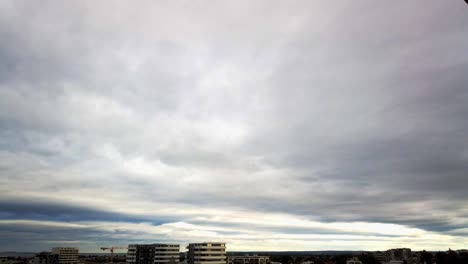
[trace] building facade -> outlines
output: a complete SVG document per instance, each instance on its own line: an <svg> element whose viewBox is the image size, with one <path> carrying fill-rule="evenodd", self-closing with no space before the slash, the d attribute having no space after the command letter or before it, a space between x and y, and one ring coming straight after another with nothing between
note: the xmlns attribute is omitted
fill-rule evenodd
<svg viewBox="0 0 468 264"><path fill-rule="evenodd" d="M412 253L410 248L398 248L396 249L392 249L388 250L388 253L390 261L410 261L412 258Z"/></svg>
<svg viewBox="0 0 468 264"><path fill-rule="evenodd" d="M270 264L270 260L269 256L248 255L242 255L244 256L228 256L227 259L227 263L230 264Z"/></svg>
<svg viewBox="0 0 468 264"><path fill-rule="evenodd" d="M157 244L137 244L129 245L126 260L128 264L166 264L178 264L180 256L179 252L181 247L177 244Z"/></svg>
<svg viewBox="0 0 468 264"><path fill-rule="evenodd" d="M52 249L52 254L57 255L58 255L58 264L78 264L79 260L79 252L78 248L66 247L57 247Z"/></svg>
<svg viewBox="0 0 468 264"><path fill-rule="evenodd" d="M394 249L390 249L386 251L382 251L374 252L374 257L379 261L382 263L398 263L399 260L402 264L405 260L407 263L411 263L413 258L412 256L412 252L410 248L398 248Z"/></svg>
<svg viewBox="0 0 468 264"><path fill-rule="evenodd" d="M203 243L192 243L187 246L188 251L187 256L187 264L226 264L226 244L223 242L205 242Z"/></svg>

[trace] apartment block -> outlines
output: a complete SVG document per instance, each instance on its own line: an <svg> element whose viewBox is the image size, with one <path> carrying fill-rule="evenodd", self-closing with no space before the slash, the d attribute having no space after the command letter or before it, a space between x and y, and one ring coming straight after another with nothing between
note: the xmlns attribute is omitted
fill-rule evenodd
<svg viewBox="0 0 468 264"><path fill-rule="evenodd" d="M128 246L128 250L126 258L127 263L130 264L178 264L180 256L179 252L181 247L177 244L162 244L158 243L156 244L133 244Z"/></svg>
<svg viewBox="0 0 468 264"><path fill-rule="evenodd" d="M187 264L226 264L226 246L224 242L204 242L202 243L192 243L187 246L188 251L187 256Z"/></svg>
<svg viewBox="0 0 468 264"><path fill-rule="evenodd" d="M79 254L79 250L78 248L66 247L57 247L52 249L52 254L58 255L58 264L78 264L79 260L78 261Z"/></svg>

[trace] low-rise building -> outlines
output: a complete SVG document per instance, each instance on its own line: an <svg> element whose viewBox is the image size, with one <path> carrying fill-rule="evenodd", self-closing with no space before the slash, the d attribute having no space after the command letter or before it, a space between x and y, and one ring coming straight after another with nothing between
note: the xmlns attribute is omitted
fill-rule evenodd
<svg viewBox="0 0 468 264"><path fill-rule="evenodd" d="M359 260L355 258L349 260L348 261L347 259L346 264L361 264L363 263Z"/></svg>
<svg viewBox="0 0 468 264"><path fill-rule="evenodd" d="M228 259L227 263L230 264L270 264L270 261L269 256L248 255L247 255L242 255L238 256L228 256L227 259Z"/></svg>
<svg viewBox="0 0 468 264"><path fill-rule="evenodd" d="M34 257L32 261L33 264L59 264L59 256L58 254L54 254L50 252L41 252Z"/></svg>
<svg viewBox="0 0 468 264"><path fill-rule="evenodd" d="M192 243L187 246L188 251L187 256L187 264L226 264L226 246L224 242L204 242L202 243Z"/></svg>
<svg viewBox="0 0 468 264"><path fill-rule="evenodd" d="M52 254L57 255L58 255L58 264L78 264L79 260L79 250L78 248L68 247L56 247L52 249Z"/></svg>
<svg viewBox="0 0 468 264"><path fill-rule="evenodd" d="M412 255L411 250L410 248L399 248L395 249L391 249L387 251L391 260L396 261L408 261L412 259Z"/></svg>
<svg viewBox="0 0 468 264"><path fill-rule="evenodd" d="M390 249L386 251L378 251L373 253L374 257L379 261L382 263L395 263L395 264L406 261L407 263L411 263L413 262L413 258L412 253L410 248L397 248L395 249Z"/></svg>
<svg viewBox="0 0 468 264"><path fill-rule="evenodd" d="M19 259L10 258L6 256L1 256L0 259L0 264L24 264L23 260Z"/></svg>
<svg viewBox="0 0 468 264"><path fill-rule="evenodd" d="M176 244L167 244L158 243L154 244L133 244L128 246L128 250L126 258L126 262L129 264L178 264L180 257L180 245Z"/></svg>
<svg viewBox="0 0 468 264"><path fill-rule="evenodd" d="M376 251L378 252L374 252L373 254L375 258L376 259L380 262L383 263L390 261L390 257L387 251Z"/></svg>

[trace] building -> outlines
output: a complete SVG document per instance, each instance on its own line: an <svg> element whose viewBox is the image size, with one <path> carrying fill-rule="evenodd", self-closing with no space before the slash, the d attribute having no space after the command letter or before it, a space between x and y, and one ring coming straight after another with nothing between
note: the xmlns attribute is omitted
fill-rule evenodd
<svg viewBox="0 0 468 264"><path fill-rule="evenodd" d="M187 246L188 251L187 258L187 264L226 264L226 247L224 242L205 242L203 243L192 243Z"/></svg>
<svg viewBox="0 0 468 264"><path fill-rule="evenodd" d="M412 258L411 248L398 248L396 249L391 249L387 251L389 256L389 260L392 261L410 261Z"/></svg>
<svg viewBox="0 0 468 264"><path fill-rule="evenodd" d="M361 264L363 263L359 260L354 258L350 260L348 260L347 259L346 264Z"/></svg>
<svg viewBox="0 0 468 264"><path fill-rule="evenodd" d="M50 252L41 252L35 256L32 262L34 264L59 264L59 255L57 254L53 254Z"/></svg>
<svg viewBox="0 0 468 264"><path fill-rule="evenodd" d="M7 256L0 256L0 264L24 264L23 260L14 258L11 258Z"/></svg>
<svg viewBox="0 0 468 264"><path fill-rule="evenodd" d="M126 260L127 264L156 264L160 263L175 264L179 264L180 253L179 255L180 247L178 244L162 244L159 243L155 244L137 244L129 245Z"/></svg>
<svg viewBox="0 0 468 264"><path fill-rule="evenodd" d="M57 255L58 255L58 264L78 264L79 260L78 259L79 255L79 251L78 248L66 247L57 247L52 249L52 254Z"/></svg>
<svg viewBox="0 0 468 264"><path fill-rule="evenodd" d="M9 258L6 256L0 256L0 264L5 264L10 263Z"/></svg>
<svg viewBox="0 0 468 264"><path fill-rule="evenodd" d="M242 255L244 256L228 256L227 259L228 259L227 263L230 264L270 264L270 261L269 256L248 255L247 255Z"/></svg>
<svg viewBox="0 0 468 264"><path fill-rule="evenodd" d="M374 257L380 262L383 263L390 261L390 257L388 252L387 251L381 252L383 251L378 251L373 253Z"/></svg>
<svg viewBox="0 0 468 264"><path fill-rule="evenodd" d="M386 264L389 263L394 263L396 264L401 262L402 264L405 260L408 264L413 262L413 258L412 253L410 248L397 248L395 249L390 249L386 251L381 252L381 251L374 252L374 257L379 261Z"/></svg>

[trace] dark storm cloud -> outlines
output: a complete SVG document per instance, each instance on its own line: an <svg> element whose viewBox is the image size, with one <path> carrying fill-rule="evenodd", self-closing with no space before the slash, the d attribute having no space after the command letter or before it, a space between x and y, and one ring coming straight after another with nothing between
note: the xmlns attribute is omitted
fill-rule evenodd
<svg viewBox="0 0 468 264"><path fill-rule="evenodd" d="M110 212L89 208L84 208L79 206L56 203L31 201L0 201L0 216L4 219L13 219L43 220L54 221L63 221L67 222L72 221L99 221L144 222L151 222L154 224L159 224L174 220L167 217L165 220L159 220L142 216L135 216L126 214Z"/></svg>
<svg viewBox="0 0 468 264"><path fill-rule="evenodd" d="M24 251L50 251L51 247L64 245L81 247L83 251L96 251L101 245L112 245L122 243L122 239L115 237L112 233L99 230L94 228L80 227L69 227L39 226L32 224L11 224L7 225L0 225L0 243L2 246L2 250L13 250L18 248ZM132 240L132 237L125 238L125 243L129 242L140 243L145 242L137 239Z"/></svg>

